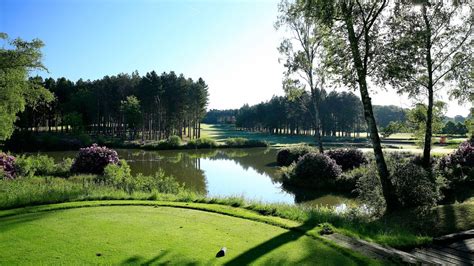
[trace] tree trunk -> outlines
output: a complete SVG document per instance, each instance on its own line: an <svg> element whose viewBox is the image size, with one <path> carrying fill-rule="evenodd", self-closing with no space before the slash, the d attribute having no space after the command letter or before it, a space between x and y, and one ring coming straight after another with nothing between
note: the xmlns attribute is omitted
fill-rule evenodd
<svg viewBox="0 0 474 266"><path fill-rule="evenodd" d="M428 103L427 114L426 127L424 139L423 160L423 166L428 169L430 169L430 157L431 147L432 131L433 109L434 102L433 81L433 73L432 68L433 64L431 56L431 30L430 23L427 16L426 12L426 2L422 7L422 12L426 28L426 59L428 75L428 84L427 88L428 92Z"/></svg>
<svg viewBox="0 0 474 266"><path fill-rule="evenodd" d="M353 25L352 16L352 11L347 10L346 4L342 4L344 16L344 20L348 36L353 59L354 66L357 72L359 89L364 109L364 118L365 118L372 143L378 171L382 187L383 194L386 201L386 211L391 212L398 207L398 201L394 193L394 189L390 179L390 175L384 157L373 111L372 105L367 86L366 76L367 70L362 61L358 45L358 40L356 37ZM368 32L365 32L365 36L366 58L369 48L369 36Z"/></svg>

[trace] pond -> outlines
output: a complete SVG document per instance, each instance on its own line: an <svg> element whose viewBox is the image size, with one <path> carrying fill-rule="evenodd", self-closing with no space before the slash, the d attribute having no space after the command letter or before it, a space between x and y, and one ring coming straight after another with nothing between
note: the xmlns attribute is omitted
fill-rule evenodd
<svg viewBox="0 0 474 266"><path fill-rule="evenodd" d="M134 174L141 173L145 175L151 175L160 170L164 171L168 175L172 175L180 182L185 184L186 188L211 197L218 196L241 196L247 199L270 203L291 203L334 206L353 201L341 195L319 192L295 190L284 190L278 181L280 176L279 168L275 164L277 149L271 148L251 148L249 149L228 149L194 150L152 151L129 149L117 149L120 158L127 160ZM61 152L43 152L57 160L68 157L74 158L78 151L65 151Z"/></svg>

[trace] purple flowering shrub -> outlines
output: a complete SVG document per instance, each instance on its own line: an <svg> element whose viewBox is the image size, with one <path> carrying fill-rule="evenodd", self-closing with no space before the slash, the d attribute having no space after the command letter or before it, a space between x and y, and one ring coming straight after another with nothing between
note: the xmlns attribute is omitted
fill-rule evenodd
<svg viewBox="0 0 474 266"><path fill-rule="evenodd" d="M444 175L450 183L451 187L461 186L467 184L474 184L474 144L469 141L461 143L458 149L452 153L440 159L438 166L440 170Z"/></svg>
<svg viewBox="0 0 474 266"><path fill-rule="evenodd" d="M333 186L340 175L342 171L340 166L335 161L324 154L310 152L300 158L294 167L293 172L289 174L289 176L284 182L298 186L317 188L327 188Z"/></svg>
<svg viewBox="0 0 474 266"><path fill-rule="evenodd" d="M3 174L3 178L8 179L13 179L16 177L15 164L16 158L13 156L4 153L0 153L0 170ZM0 172L0 178L2 177Z"/></svg>
<svg viewBox="0 0 474 266"><path fill-rule="evenodd" d="M355 149L337 149L333 150L329 150L326 154L331 158L336 161L337 164L340 165L343 171L350 170L361 166L362 165L367 163L367 160L365 156L362 151Z"/></svg>
<svg viewBox="0 0 474 266"><path fill-rule="evenodd" d="M71 172L81 173L102 174L104 173L104 169L107 165L112 164L119 164L119 158L117 152L104 146L102 147L94 143L91 147L81 148L71 168Z"/></svg>

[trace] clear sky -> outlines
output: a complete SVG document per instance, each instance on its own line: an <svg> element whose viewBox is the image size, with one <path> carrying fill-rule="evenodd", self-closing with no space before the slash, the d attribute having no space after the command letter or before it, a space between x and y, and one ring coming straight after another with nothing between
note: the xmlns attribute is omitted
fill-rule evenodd
<svg viewBox="0 0 474 266"><path fill-rule="evenodd" d="M50 73L42 73L43 76L64 77L74 80L81 78L91 80L123 72L130 73L136 70L142 75L153 69L159 73L173 71L195 79L201 77L209 84L210 98L209 108L225 109L230 108L238 108L245 103L253 104L270 99L272 95L283 95L281 84L283 68L278 62L279 55L277 49L284 33L276 32L273 26L277 16L277 0L178 0L172 1L132 0L0 0L0 32L6 32L12 38L20 37L27 40L39 37L47 45L43 48L44 62ZM377 94L372 97L375 104L392 104L409 108L412 103L407 98L391 92ZM460 106L450 101L447 115L452 116L459 114L467 116L470 105Z"/></svg>

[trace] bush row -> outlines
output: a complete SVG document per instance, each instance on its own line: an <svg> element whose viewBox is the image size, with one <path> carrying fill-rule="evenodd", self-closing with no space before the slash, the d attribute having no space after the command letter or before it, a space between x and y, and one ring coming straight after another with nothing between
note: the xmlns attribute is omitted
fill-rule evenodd
<svg viewBox="0 0 474 266"><path fill-rule="evenodd" d="M325 154L336 162L341 167L343 171L349 170L360 166L367 163L367 159L364 154L360 150L354 149L336 149L334 150L328 150ZM277 164L280 166L288 166L292 164L297 162L300 158L309 153L318 152L314 147L304 146L299 146L281 149L277 154Z"/></svg>

